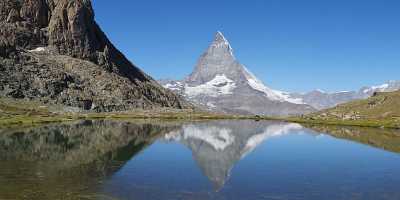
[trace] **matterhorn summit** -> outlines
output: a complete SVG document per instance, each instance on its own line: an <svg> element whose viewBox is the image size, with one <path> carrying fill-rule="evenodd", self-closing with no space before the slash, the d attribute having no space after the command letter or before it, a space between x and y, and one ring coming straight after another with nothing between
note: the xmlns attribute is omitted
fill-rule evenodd
<svg viewBox="0 0 400 200"><path fill-rule="evenodd" d="M162 81L163 86L172 90L182 95L192 102L210 110L234 114L252 114L276 116L282 116L303 114L315 111L312 107L303 103L301 99L291 98L288 93L275 90L268 87L248 70L245 66L238 62L234 55L233 49L224 35L218 31L215 36L215 38L204 53L200 57L194 70L188 77L181 81Z"/></svg>

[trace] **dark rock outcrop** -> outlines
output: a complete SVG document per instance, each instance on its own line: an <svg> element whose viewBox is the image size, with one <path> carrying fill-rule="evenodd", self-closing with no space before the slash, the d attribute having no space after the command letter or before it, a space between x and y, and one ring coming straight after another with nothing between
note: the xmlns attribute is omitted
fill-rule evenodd
<svg viewBox="0 0 400 200"><path fill-rule="evenodd" d="M178 96L162 87L149 76L131 63L108 39L94 20L94 13L90 0L2 0L0 6L0 96L19 98L37 99L47 103L58 103L74 107L99 111L115 111L136 108L147 108L164 107L182 108L187 106Z"/></svg>

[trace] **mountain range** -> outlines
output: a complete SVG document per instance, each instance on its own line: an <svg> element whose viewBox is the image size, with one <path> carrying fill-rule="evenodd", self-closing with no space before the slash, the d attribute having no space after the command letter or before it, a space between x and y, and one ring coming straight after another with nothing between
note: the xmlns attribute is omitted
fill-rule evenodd
<svg viewBox="0 0 400 200"><path fill-rule="evenodd" d="M352 101L361 99L365 99L372 96L377 92L392 92L400 89L400 81L388 81L387 83L377 86L364 87L356 91L347 91L335 92L331 93L320 90L316 90L303 94L291 93L292 98L300 98L305 103L312 106L317 109L320 110L334 107L340 104L345 103Z"/></svg>
<svg viewBox="0 0 400 200"><path fill-rule="evenodd" d="M198 106L208 110L233 114L249 114L275 116L300 115L310 113L319 110L330 108L340 104L355 100L368 98L376 92L390 92L400 89L400 81L390 81L382 85L362 88L358 91L346 91L330 93L321 90L317 90L306 93L292 93L275 90L268 87L253 74L243 65L238 62L233 53L231 45L221 32L217 32L214 40L203 55L202 54L193 72L182 80L160 80L159 82L165 87L177 93Z"/></svg>

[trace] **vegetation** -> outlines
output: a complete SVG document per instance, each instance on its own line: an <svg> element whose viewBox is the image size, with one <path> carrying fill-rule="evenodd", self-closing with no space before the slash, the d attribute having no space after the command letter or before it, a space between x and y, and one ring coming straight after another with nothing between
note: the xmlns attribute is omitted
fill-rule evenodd
<svg viewBox="0 0 400 200"><path fill-rule="evenodd" d="M400 128L400 90L395 92L381 93L376 93L373 97L363 100L354 101L352 102L339 105L333 108L301 117L288 118L287 121L303 123L320 124L343 125L375 127L396 128Z"/></svg>
<svg viewBox="0 0 400 200"><path fill-rule="evenodd" d="M69 112L63 111L65 108L59 105L43 105L41 102L0 98L0 127L19 126L30 126L35 124L73 121L81 119L154 119L177 120L204 120L227 119L252 119L257 120L274 119L265 117L257 116L228 115L206 112L193 110L191 109L186 110L170 109L144 110L132 110L124 112L99 113L89 112Z"/></svg>
<svg viewBox="0 0 400 200"><path fill-rule="evenodd" d="M280 120L305 124L343 125L348 126L373 127L400 129L400 91L387 93L378 93L369 99L356 101L339 105L334 108L307 115L300 117L276 118L260 116L227 115L194 110L190 109L186 110L170 109L142 110L132 110L124 112L101 113L85 112L66 112L64 107L57 105L44 105L40 102L0 98L0 126L30 125L42 123L71 121L81 119L160 119L183 120L202 120L225 119L241 119L264 120Z"/></svg>
<svg viewBox="0 0 400 200"><path fill-rule="evenodd" d="M330 135L337 138L349 140L368 145L389 151L400 153L400 131L393 129L386 129L365 127L347 126L325 125L321 125L305 124L304 126L318 132L328 133Z"/></svg>

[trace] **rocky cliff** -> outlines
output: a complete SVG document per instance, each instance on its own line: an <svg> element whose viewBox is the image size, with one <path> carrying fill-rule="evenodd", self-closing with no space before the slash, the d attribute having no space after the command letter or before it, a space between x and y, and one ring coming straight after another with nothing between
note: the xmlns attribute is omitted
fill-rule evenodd
<svg viewBox="0 0 400 200"><path fill-rule="evenodd" d="M173 93L165 89L125 58L123 54L115 48L94 20L94 13L90 0L1 0L0 5L0 96L16 98L38 99L46 103L56 103L87 110L104 111L113 111L140 108L170 107L177 108L185 107L185 103Z"/></svg>

